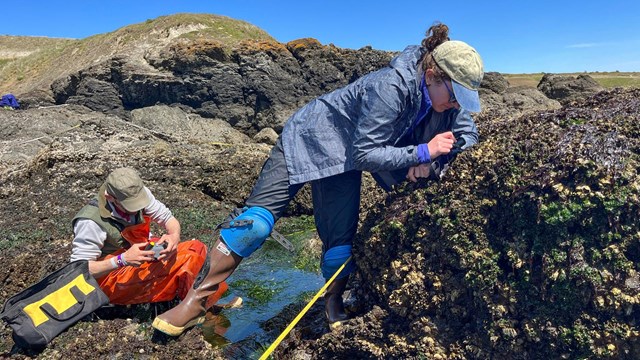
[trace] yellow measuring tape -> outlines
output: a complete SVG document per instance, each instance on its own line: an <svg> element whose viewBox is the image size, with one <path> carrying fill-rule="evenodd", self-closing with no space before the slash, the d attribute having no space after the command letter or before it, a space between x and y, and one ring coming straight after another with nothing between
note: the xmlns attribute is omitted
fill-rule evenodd
<svg viewBox="0 0 640 360"><path fill-rule="evenodd" d="M264 360L268 358L270 354L274 351L281 342L302 318L310 308L317 300L320 296L335 279L340 273L351 259L351 255L338 269L334 274L315 295L311 300L305 307L287 327L270 346L262 355L258 360Z"/></svg>

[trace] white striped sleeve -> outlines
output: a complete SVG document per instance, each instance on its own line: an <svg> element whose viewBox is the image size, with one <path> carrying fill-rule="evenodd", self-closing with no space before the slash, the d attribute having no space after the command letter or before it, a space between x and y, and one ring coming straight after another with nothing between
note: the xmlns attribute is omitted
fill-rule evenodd
<svg viewBox="0 0 640 360"><path fill-rule="evenodd" d="M106 240L107 234L99 225L92 220L82 218L77 220L74 226L74 232L75 236L72 245L72 252L70 261L83 260L95 260L99 258L101 254L101 250Z"/></svg>
<svg viewBox="0 0 640 360"><path fill-rule="evenodd" d="M144 189L148 194L151 199L151 204L144 209L144 214L150 216L152 220L160 225L160 226L165 227L167 222L173 217L172 212L161 202L155 198L149 189L146 186Z"/></svg>

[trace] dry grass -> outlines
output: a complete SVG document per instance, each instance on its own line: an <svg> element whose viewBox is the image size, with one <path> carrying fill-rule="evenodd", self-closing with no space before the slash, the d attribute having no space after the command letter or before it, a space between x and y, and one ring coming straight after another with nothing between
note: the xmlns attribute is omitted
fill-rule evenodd
<svg viewBox="0 0 640 360"><path fill-rule="evenodd" d="M575 73L564 73L558 75L571 76L575 77L581 74L587 74L605 88L624 87L640 87L640 73L636 72L592 72L588 73L580 72ZM512 87L518 86L537 87L538 84L544 73L534 73L532 74L503 74Z"/></svg>
<svg viewBox="0 0 640 360"><path fill-rule="evenodd" d="M18 36L0 36L0 59L5 60L11 59L12 60L17 58L24 57L41 50L45 48L55 47L73 40L69 39L42 37Z"/></svg>
<svg viewBox="0 0 640 360"><path fill-rule="evenodd" d="M13 64L19 64L24 61L23 65L14 66L12 72L15 79L19 81L27 75L27 70L30 66L30 62L25 60L28 58L36 58L40 56L44 53L50 53L56 49L66 46L66 44L74 42L76 40L59 38L19 36L0 36L0 89L4 89L7 79L2 74Z"/></svg>

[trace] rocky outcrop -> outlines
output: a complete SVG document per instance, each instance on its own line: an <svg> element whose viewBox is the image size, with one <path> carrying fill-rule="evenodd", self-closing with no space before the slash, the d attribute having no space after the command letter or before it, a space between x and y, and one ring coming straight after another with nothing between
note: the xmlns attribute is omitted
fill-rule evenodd
<svg viewBox="0 0 640 360"><path fill-rule="evenodd" d="M187 40L180 38L158 50L150 51L144 56L145 63L141 64L138 58L121 55L56 81L51 85L56 103L70 103L82 105L94 110L113 114L127 118L126 111L158 104L181 104L204 117L224 120L236 128L251 136L268 126L279 132L289 115L309 100L326 92L345 85L366 73L386 65L391 57L390 53L364 48L359 50L341 49L331 45L325 46L312 39L297 40L287 44L266 41L260 42L245 42L231 49L213 40Z"/></svg>
<svg viewBox="0 0 640 360"><path fill-rule="evenodd" d="M507 79L501 74L497 72L486 72L481 83L480 89L479 91L481 95L490 94L499 94L503 93L508 89L510 85Z"/></svg>
<svg viewBox="0 0 640 360"><path fill-rule="evenodd" d="M48 206L60 210L61 197L73 208L91 198L110 169L122 166L130 166L139 169L143 178L169 203L181 196L174 189L180 187L205 194L217 201L240 206L250 190L270 149L268 145L255 143L245 135L230 127L226 122L205 120L197 115L184 113L181 109L162 106L140 109L133 112L131 122L76 106L64 106L55 108L0 112L3 137L1 182L6 185L0 191L3 200L0 209L6 215L0 221L3 229L12 228L8 224L21 222L11 217L30 212L39 212ZM47 218L65 218L73 214L65 210L60 212L49 210ZM36 195L38 206L34 207L26 199ZM300 209L309 207L293 204Z"/></svg>
<svg viewBox="0 0 640 360"><path fill-rule="evenodd" d="M481 124L485 118L492 120L518 117L526 112L530 112L552 110L560 108L560 102L547 98L542 92L536 89L528 87L510 87L508 80L503 76L496 72L488 72L483 79L479 92L482 106L482 112L476 118Z"/></svg>
<svg viewBox="0 0 640 360"><path fill-rule="evenodd" d="M576 77L551 74L545 74L542 78L537 87L541 91L548 97L559 101L562 103L566 103L590 96L605 89L600 85L590 76L586 74L581 74Z"/></svg>

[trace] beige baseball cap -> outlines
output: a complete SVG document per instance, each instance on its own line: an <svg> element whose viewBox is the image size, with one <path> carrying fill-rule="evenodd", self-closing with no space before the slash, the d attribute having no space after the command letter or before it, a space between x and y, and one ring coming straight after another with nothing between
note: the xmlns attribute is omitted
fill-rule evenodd
<svg viewBox="0 0 640 360"><path fill-rule="evenodd" d="M107 193L117 199L124 209L130 212L136 212L150 205L151 199L145 189L144 184L137 171L131 168L124 167L113 170L108 176L105 182L105 189Z"/></svg>
<svg viewBox="0 0 640 360"><path fill-rule="evenodd" d="M484 74L483 67L483 62L480 56L476 50L464 42L452 40L443 42L432 51L433 58L437 64L452 80L453 91L457 101L463 109L473 112L480 112L480 102L478 91Z"/></svg>

